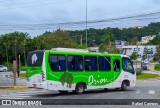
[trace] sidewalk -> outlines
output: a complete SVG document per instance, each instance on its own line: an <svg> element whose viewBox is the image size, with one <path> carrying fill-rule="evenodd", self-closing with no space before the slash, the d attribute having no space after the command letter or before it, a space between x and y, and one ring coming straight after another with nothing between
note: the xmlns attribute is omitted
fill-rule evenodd
<svg viewBox="0 0 160 108"><path fill-rule="evenodd" d="M0 75L0 89L10 89L14 90L23 89L27 89L27 85L26 87L27 83L26 79L20 78L16 78L16 86L14 86L14 78L12 77L8 77L14 74L11 72L1 72Z"/></svg>
<svg viewBox="0 0 160 108"><path fill-rule="evenodd" d="M141 73L147 73L156 74L160 75L160 72L153 70L146 70Z"/></svg>

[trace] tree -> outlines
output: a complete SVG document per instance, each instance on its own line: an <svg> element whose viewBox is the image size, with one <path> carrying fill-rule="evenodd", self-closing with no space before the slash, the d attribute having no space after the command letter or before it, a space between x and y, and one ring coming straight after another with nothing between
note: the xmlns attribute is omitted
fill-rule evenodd
<svg viewBox="0 0 160 108"><path fill-rule="evenodd" d="M156 61L160 60L160 37L159 38L158 37L156 41L158 44L156 50L157 48L157 50L154 56L154 60Z"/></svg>
<svg viewBox="0 0 160 108"><path fill-rule="evenodd" d="M142 58L143 60L147 59L147 53L148 51L146 46L145 46Z"/></svg>
<svg viewBox="0 0 160 108"><path fill-rule="evenodd" d="M2 57L2 59L0 59L0 62L4 64L7 64L8 66L9 62L12 63L14 59L16 59L18 55L22 55L24 52L23 50L24 48L22 44L23 41L26 40L26 43L30 38L30 37L28 33L18 32L13 32L11 33L0 35L0 48L1 46L0 53L0 57ZM24 64L24 60L23 55L21 59L23 62ZM6 62L8 63L5 63Z"/></svg>
<svg viewBox="0 0 160 108"><path fill-rule="evenodd" d="M117 50L114 44L115 43L111 41L114 40L114 36L113 35L112 36L110 32L106 32L105 35L105 37L102 44L100 44L99 48L100 46L100 51L103 52L113 53L117 53Z"/></svg>
<svg viewBox="0 0 160 108"><path fill-rule="evenodd" d="M40 42L43 42L39 44L41 45L43 44L46 50L47 49L55 48L59 47L70 48L76 48L78 46L76 42L71 38L70 39L70 35L69 32L61 30L58 30L58 31L48 34L42 35L39 37L34 40L36 40L40 38L40 37L43 38L38 41L42 40L44 40ZM39 46L38 44L37 46Z"/></svg>
<svg viewBox="0 0 160 108"><path fill-rule="evenodd" d="M133 52L130 57L132 60L136 60L137 58L137 52Z"/></svg>

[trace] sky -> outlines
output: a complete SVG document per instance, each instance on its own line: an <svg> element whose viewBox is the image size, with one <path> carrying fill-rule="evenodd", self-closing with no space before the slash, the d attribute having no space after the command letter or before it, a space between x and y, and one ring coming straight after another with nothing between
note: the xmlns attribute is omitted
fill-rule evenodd
<svg viewBox="0 0 160 108"><path fill-rule="evenodd" d="M85 23L81 23L77 24L67 23L68 22L73 22L86 21L86 0L0 0L0 34L2 34L17 31L28 32L31 36L32 37L39 35L45 32L46 31L53 31L59 28L61 29L70 30L76 30L85 29L86 24ZM104 20L105 20L124 17L129 16L139 15L149 13L160 12L160 0L87 0L87 21ZM151 15L139 18L141 19L140 20L135 19L117 20L91 24L88 23L88 28L96 28L117 27L122 28L126 27L141 26L145 26L149 24L151 22L159 22L160 20L160 13L152 15ZM61 23L65 23L66 24L61 24Z"/></svg>

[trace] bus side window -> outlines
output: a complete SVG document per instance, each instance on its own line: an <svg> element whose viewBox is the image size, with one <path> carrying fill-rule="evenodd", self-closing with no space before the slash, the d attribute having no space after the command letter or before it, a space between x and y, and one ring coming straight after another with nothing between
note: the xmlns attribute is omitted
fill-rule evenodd
<svg viewBox="0 0 160 108"><path fill-rule="evenodd" d="M82 71L83 69L83 57L81 56L68 56L67 63L68 61L68 70L71 71Z"/></svg>
<svg viewBox="0 0 160 108"><path fill-rule="evenodd" d="M114 70L115 72L119 72L120 70L120 60L114 60Z"/></svg>
<svg viewBox="0 0 160 108"><path fill-rule="evenodd" d="M100 57L98 58L99 70L102 71L110 71L111 68L110 59L109 57Z"/></svg>
<svg viewBox="0 0 160 108"><path fill-rule="evenodd" d="M49 60L50 66L52 70L59 70L58 67L57 55L51 55L49 58Z"/></svg>
<svg viewBox="0 0 160 108"><path fill-rule="evenodd" d="M49 63L52 70L53 71L65 71L66 69L66 60L65 56L61 55L50 55L49 59Z"/></svg>
<svg viewBox="0 0 160 108"><path fill-rule="evenodd" d="M87 56L84 58L85 66L85 70L88 71L96 71L97 69L97 57L93 57Z"/></svg>
<svg viewBox="0 0 160 108"><path fill-rule="evenodd" d="M81 56L77 56L76 59L76 64L77 70L83 70L83 57Z"/></svg>
<svg viewBox="0 0 160 108"><path fill-rule="evenodd" d="M65 71L66 69L66 63L65 56L58 56L59 64L59 70L61 71Z"/></svg>
<svg viewBox="0 0 160 108"><path fill-rule="evenodd" d="M85 70L89 70L87 71L91 70L90 61L91 63L90 57L85 57Z"/></svg>

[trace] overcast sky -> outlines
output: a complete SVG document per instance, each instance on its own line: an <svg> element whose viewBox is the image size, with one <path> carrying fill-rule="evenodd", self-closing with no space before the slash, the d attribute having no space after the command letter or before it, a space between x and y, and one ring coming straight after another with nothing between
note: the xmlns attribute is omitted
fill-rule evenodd
<svg viewBox="0 0 160 108"><path fill-rule="evenodd" d="M70 27L73 25L59 26L58 23L85 21L86 19L86 0L0 0L0 34L15 31L19 31L28 32L32 37L40 34L45 32L46 30L48 31L52 31L58 28L71 29L75 30L76 29L85 29L85 23L84 25L80 27L76 25L77 26ZM129 16L137 15L147 13L155 12L159 12L160 10L160 0L88 0L88 21L93 20L98 20L114 18ZM123 27L140 26L144 26L150 23L151 22L156 22L160 20L158 19L154 19L152 20L148 20L132 21L130 20L122 22L118 22L118 21L89 25L87 26L94 28L115 27ZM155 16L158 18L160 15ZM41 24L39 25L33 25L35 24ZM48 26L47 24L52 24ZM53 23L53 28L52 26Z"/></svg>

